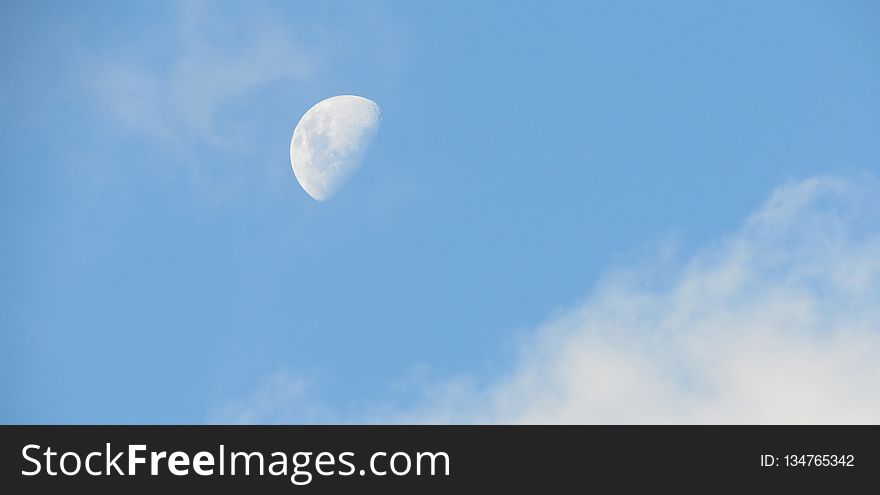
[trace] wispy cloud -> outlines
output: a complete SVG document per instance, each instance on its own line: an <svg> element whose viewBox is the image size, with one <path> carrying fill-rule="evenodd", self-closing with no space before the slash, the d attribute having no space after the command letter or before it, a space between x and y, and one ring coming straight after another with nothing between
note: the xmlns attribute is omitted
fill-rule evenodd
<svg viewBox="0 0 880 495"><path fill-rule="evenodd" d="M877 423L880 419L880 186L874 178L852 181L831 177L819 177L783 185L735 231L679 263L663 261L646 268L610 270L584 301L538 328L521 349L521 356L509 374L485 386L468 377L427 386L421 406L403 410L392 407L381 417L363 415L347 419L356 422L630 423ZM278 412L271 407L248 416L257 422Z"/></svg>
<svg viewBox="0 0 880 495"><path fill-rule="evenodd" d="M177 142L196 137L214 144L221 143L224 137L218 124L218 114L236 101L271 83L301 81L314 70L314 62L290 28L271 16L246 9L232 19L228 13L222 18L202 2L181 2L172 28L147 33L151 43L132 42L121 51L94 57L88 69L89 84L102 107L124 128L166 141Z"/></svg>
<svg viewBox="0 0 880 495"><path fill-rule="evenodd" d="M252 392L239 400L231 401L214 410L208 418L208 423L225 424L269 424L326 422L331 420L331 411L317 404L309 393L310 383L305 378L285 370L280 370L262 379Z"/></svg>

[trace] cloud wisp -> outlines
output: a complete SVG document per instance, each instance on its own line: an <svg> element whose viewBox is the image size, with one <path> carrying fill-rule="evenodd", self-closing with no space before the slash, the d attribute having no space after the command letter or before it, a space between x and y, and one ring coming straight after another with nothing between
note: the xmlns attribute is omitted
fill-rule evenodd
<svg viewBox="0 0 880 495"><path fill-rule="evenodd" d="M271 83L301 81L313 72L314 62L289 29L268 15L259 15L248 10L233 19L220 18L201 2L185 2L177 13L177 22L167 31L150 32L150 43L145 43L141 50L135 42L125 53L100 57L90 65L89 82L101 105L120 126L151 138L172 143L194 138L202 139L211 144L221 144L227 136L221 132L218 116L226 107ZM163 51L154 47L158 42L165 46Z"/></svg>
<svg viewBox="0 0 880 495"><path fill-rule="evenodd" d="M309 395L310 383L306 379L284 370L279 370L264 378L250 394L240 400L229 402L215 409L210 415L207 422L217 424L278 424L291 422L308 423L331 422L331 412L326 408L314 402Z"/></svg>

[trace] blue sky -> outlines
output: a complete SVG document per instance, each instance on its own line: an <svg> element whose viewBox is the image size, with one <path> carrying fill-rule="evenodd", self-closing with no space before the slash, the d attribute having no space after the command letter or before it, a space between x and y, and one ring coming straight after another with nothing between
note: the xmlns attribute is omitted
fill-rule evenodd
<svg viewBox="0 0 880 495"><path fill-rule="evenodd" d="M277 379L295 389L287 411L247 415L253 421L354 421L382 419L362 412L418 408L434 384L459 379L487 388L517 367L521 346L547 321L590 296L612 267L644 265L660 244L688 257L732 235L779 186L817 176L869 177L880 173L880 8L875 2L353 2L226 3L6 2L0 9L5 26L0 35L0 155L0 422L198 423L224 417ZM331 201L316 203L295 183L288 157L289 138L298 119L313 103L337 94L361 94L379 103L384 120L362 168ZM857 224L854 239L872 235L875 223ZM868 301L878 293L866 288L859 296Z"/></svg>

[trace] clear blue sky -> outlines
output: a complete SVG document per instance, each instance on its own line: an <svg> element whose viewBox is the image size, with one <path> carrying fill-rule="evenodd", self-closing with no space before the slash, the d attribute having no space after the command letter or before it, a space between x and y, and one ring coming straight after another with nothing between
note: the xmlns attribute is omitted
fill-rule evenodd
<svg viewBox="0 0 880 495"><path fill-rule="evenodd" d="M623 2L285 2L187 4L144 2L4 2L0 9L0 129L0 422L202 422L279 370L309 379L315 399L333 410L351 411L365 404L405 404L416 399L407 384L417 376L489 378L507 370L520 335L589 292L605 269L672 234L689 250L737 226L780 182L825 173L880 172L880 4L871 1ZM361 170L331 201L316 203L298 186L289 167L288 148L293 126L310 105L336 94L359 94L375 100L382 107L383 123Z"/></svg>

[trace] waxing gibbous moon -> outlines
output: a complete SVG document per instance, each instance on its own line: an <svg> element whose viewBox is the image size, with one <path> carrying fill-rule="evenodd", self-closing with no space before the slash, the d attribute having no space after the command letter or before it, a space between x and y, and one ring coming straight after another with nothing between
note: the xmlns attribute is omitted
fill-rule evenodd
<svg viewBox="0 0 880 495"><path fill-rule="evenodd" d="M313 198L319 201L328 199L347 181L360 165L368 147L378 128L380 120L379 106L370 99L352 95L342 95L325 99L316 104L305 113L296 126L290 143L290 161L295 176L302 188Z"/></svg>

